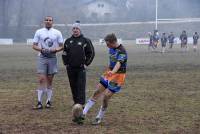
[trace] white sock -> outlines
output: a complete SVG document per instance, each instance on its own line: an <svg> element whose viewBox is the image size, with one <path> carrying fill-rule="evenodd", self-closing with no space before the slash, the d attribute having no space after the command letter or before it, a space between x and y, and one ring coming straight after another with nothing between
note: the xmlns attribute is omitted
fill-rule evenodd
<svg viewBox="0 0 200 134"><path fill-rule="evenodd" d="M52 89L48 89L46 90L47 92L47 102L50 101L51 101L52 93Z"/></svg>
<svg viewBox="0 0 200 134"><path fill-rule="evenodd" d="M38 95L38 102L42 102L43 90L42 89L38 89L37 91Z"/></svg>
<svg viewBox="0 0 200 134"><path fill-rule="evenodd" d="M106 108L103 108L102 105L97 116L95 117L98 118L102 119L103 118L106 111Z"/></svg>
<svg viewBox="0 0 200 134"><path fill-rule="evenodd" d="M95 101L90 99L89 99L85 106L83 111L83 115L86 115L89 110L95 103Z"/></svg>

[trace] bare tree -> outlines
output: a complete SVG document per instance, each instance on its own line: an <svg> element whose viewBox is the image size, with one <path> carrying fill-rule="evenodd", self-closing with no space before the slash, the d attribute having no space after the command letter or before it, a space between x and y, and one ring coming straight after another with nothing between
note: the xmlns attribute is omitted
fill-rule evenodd
<svg viewBox="0 0 200 134"><path fill-rule="evenodd" d="M24 0L20 0L20 3L18 16L18 20L16 32L16 35L18 35L16 39L16 41L20 41L21 39L22 37L23 39L24 33L24 25L25 11L24 1L25 2Z"/></svg>
<svg viewBox="0 0 200 134"><path fill-rule="evenodd" d="M8 9L9 4L9 0L2 0L2 17L3 21L2 19L3 25L2 29L3 33L2 31L3 34L2 37L7 37L8 35L8 11L9 7Z"/></svg>

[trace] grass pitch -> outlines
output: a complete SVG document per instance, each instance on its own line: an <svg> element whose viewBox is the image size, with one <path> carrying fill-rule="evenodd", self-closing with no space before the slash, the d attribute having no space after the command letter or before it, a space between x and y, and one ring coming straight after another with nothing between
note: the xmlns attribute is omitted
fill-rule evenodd
<svg viewBox="0 0 200 134"><path fill-rule="evenodd" d="M0 46L0 134L18 133L31 134L53 134L57 133L78 134L196 134L200 133L200 51L194 52L190 49L187 53L181 51L178 45L174 49L163 54L158 51L154 52L148 52L146 46L139 46L129 43L125 45L129 55L126 83L120 93L114 95L109 104L109 107L102 124L98 126L92 126L91 122L95 117L100 106L99 102L92 108L88 115L84 125L80 126L72 123L71 111L73 102L66 72L59 54L59 73L55 76L54 83L54 90L53 103L54 107L52 109L32 110L32 106L36 104L36 94L35 90L37 86L36 63L36 53L32 50L31 46L20 45L8 46ZM87 98L92 94L101 74L107 65L108 59L107 48L104 46L95 46L96 54L94 61L87 71Z"/></svg>

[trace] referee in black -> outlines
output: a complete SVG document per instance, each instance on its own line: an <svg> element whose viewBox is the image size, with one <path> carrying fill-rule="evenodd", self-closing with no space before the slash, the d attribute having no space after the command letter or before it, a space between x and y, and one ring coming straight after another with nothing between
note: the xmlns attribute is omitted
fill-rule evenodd
<svg viewBox="0 0 200 134"><path fill-rule="evenodd" d="M83 105L85 104L86 96L85 90L86 86L86 67L91 64L95 55L95 53L93 45L90 39L87 38L83 36L83 35L81 32L80 21L77 21L73 24L72 29L72 36L69 38L65 40L63 53L62 56L63 62L66 67L67 72L71 89L73 98L74 104L79 104Z"/></svg>

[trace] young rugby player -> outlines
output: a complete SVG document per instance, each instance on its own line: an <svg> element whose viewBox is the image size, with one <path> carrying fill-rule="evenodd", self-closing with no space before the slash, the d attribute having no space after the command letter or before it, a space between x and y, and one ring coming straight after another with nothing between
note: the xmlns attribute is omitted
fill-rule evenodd
<svg viewBox="0 0 200 134"><path fill-rule="evenodd" d="M97 84L97 88L92 96L87 102L83 110L83 115L82 119L84 119L89 110L95 103L100 96L102 96L102 104L98 113L93 123L91 124L95 125L100 124L103 118L108 106L108 103L111 97L116 93L120 91L121 87L124 83L126 74L127 58L127 53L123 45L118 43L115 34L111 33L113 34L108 34L104 39L109 49L109 58L110 62L108 68L105 72L100 78L100 81L98 85Z"/></svg>

